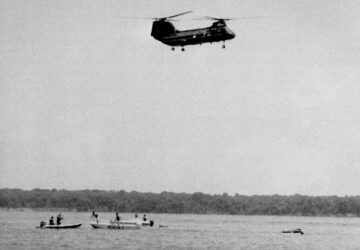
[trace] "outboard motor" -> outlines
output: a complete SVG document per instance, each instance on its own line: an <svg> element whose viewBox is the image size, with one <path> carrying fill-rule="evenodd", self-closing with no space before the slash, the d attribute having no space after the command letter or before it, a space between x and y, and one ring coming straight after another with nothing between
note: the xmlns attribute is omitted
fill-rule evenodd
<svg viewBox="0 0 360 250"><path fill-rule="evenodd" d="M154 224L154 221L152 220L150 220L150 226L151 228Z"/></svg>
<svg viewBox="0 0 360 250"><path fill-rule="evenodd" d="M156 39L169 36L176 33L176 30L173 24L169 22L162 20L158 20L160 21L154 21L153 24L152 28L151 35L152 36Z"/></svg>
<svg viewBox="0 0 360 250"><path fill-rule="evenodd" d="M42 221L40 223L40 228L43 228L46 224L46 222Z"/></svg>

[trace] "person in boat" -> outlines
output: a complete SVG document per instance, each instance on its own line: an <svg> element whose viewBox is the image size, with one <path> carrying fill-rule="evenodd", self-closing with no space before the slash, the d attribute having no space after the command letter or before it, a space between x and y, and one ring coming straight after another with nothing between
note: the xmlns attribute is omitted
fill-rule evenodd
<svg viewBox="0 0 360 250"><path fill-rule="evenodd" d="M61 225L61 221L63 220L63 217L61 213L59 213L56 220L57 224L57 225Z"/></svg>
<svg viewBox="0 0 360 250"><path fill-rule="evenodd" d="M135 214L135 220L134 218L135 223L137 223L138 225L139 221L138 214Z"/></svg>
<svg viewBox="0 0 360 250"><path fill-rule="evenodd" d="M54 217L52 215L49 221L49 225L55 225L54 221Z"/></svg>
<svg viewBox="0 0 360 250"><path fill-rule="evenodd" d="M143 220L143 221L147 221L146 213L145 215L144 213Z"/></svg>
<svg viewBox="0 0 360 250"><path fill-rule="evenodd" d="M95 213L94 209L92 212L91 218L95 218L97 223L99 223L99 217L97 213Z"/></svg>
<svg viewBox="0 0 360 250"><path fill-rule="evenodd" d="M118 213L119 212L116 212L116 216L115 221L117 223L119 223L121 218Z"/></svg>

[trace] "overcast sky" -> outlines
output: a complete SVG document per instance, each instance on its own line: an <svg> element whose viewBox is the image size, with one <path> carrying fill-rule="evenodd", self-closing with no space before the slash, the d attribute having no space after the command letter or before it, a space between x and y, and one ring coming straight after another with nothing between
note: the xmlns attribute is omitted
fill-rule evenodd
<svg viewBox="0 0 360 250"><path fill-rule="evenodd" d="M186 192L260 194L358 195L360 186L360 1L327 0L269 1L172 1L146 0L80 1L42 0L30 1L2 0L0 4L0 187L31 189L35 188L133 190L144 192ZM147 17L163 17L190 10L195 12L182 17L183 21L174 23L178 29L205 27L212 24L208 21L192 21L188 19L203 16L226 17L273 16L269 18L228 21L228 25L237 35L235 39L227 42L226 50L221 48L222 43L206 44L186 47L186 51L174 50L150 37L152 20L123 19L122 16Z"/></svg>

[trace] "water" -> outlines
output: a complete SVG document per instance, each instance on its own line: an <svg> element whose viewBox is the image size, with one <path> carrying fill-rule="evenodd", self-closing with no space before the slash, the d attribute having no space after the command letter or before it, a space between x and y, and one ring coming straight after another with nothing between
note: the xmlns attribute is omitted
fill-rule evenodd
<svg viewBox="0 0 360 250"><path fill-rule="evenodd" d="M56 216L57 212L15 211L0 211L0 249L244 249L248 250L255 249L343 249L360 249L360 218L301 217L261 216L200 215L150 214L146 216L155 222L155 226L151 228L143 228L139 230L118 230L92 229L90 225L90 213L64 212L65 223L82 223L81 228L62 230L36 229L41 220L48 221L51 215ZM282 230L296 229L301 228L305 233L304 235L296 234L281 234ZM100 213L100 221L107 222L116 215L112 213ZM132 219L134 214L121 214L121 219ZM159 224L169 226L160 228Z"/></svg>

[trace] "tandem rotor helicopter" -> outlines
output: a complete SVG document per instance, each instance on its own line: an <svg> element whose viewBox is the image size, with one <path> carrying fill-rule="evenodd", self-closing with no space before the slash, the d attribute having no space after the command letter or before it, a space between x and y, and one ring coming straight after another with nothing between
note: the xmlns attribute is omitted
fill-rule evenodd
<svg viewBox="0 0 360 250"><path fill-rule="evenodd" d="M214 21L211 26L203 28L184 30L180 31L175 28L171 21L178 21L173 18L190 13L193 11L188 11L181 13L177 14L166 17L156 18L139 18L141 19L150 19L154 20L152 25L151 36L155 39L171 47L172 50L175 50L175 47L181 47L181 51L185 51L185 46L192 45L200 45L204 43L223 42L222 48L225 48L225 41L232 39L236 36L234 32L228 28L225 21L233 20L230 18L225 18L205 17L201 19L195 19L198 20L212 20ZM127 17L130 18L137 18L139 17Z"/></svg>
<svg viewBox="0 0 360 250"><path fill-rule="evenodd" d="M225 48L225 41L235 38L235 33L227 27L225 22L231 19L216 18L212 17L205 17L207 20L216 20L211 26L204 28L193 29L180 31L176 29L174 25L170 22L172 18L180 16L192 12L192 11L182 13L162 18L155 18L155 21L153 22L151 34L155 39L163 43L172 47L174 51L176 46L181 46L181 50L184 51L185 50L184 46L191 45L201 44L206 43L218 42L223 41L222 48Z"/></svg>

